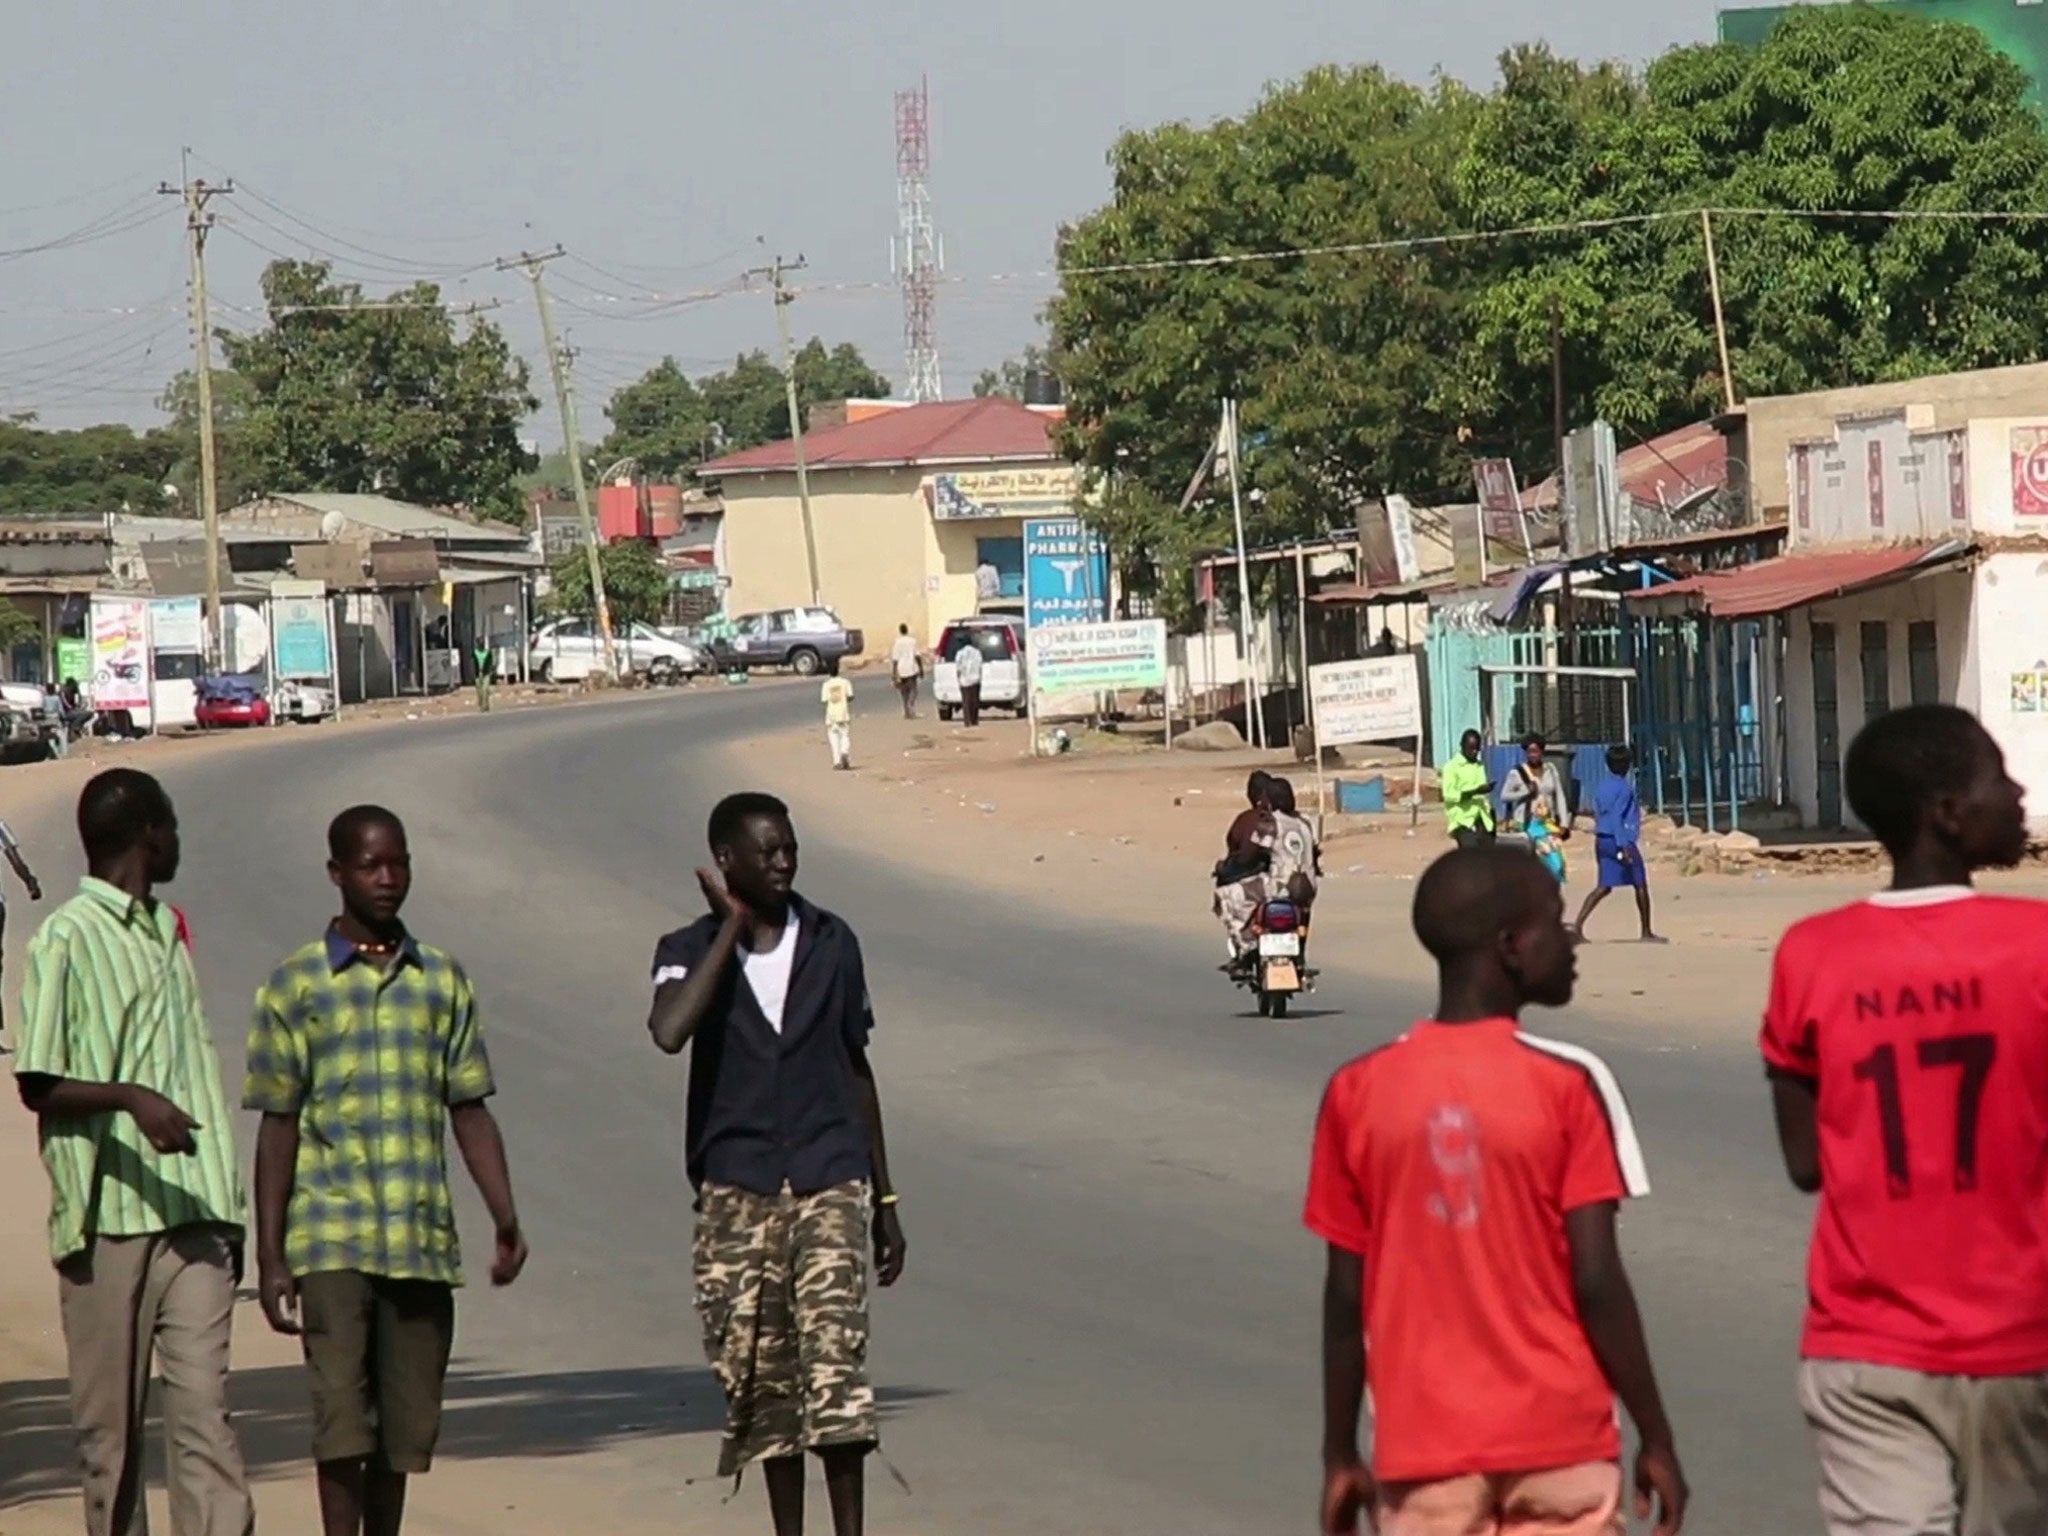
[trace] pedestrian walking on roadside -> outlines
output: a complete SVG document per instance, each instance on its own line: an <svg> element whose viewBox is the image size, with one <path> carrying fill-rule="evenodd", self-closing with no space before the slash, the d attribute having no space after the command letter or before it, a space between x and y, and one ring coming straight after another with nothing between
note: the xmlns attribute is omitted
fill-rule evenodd
<svg viewBox="0 0 2048 1536"><path fill-rule="evenodd" d="M964 638L957 649L954 660L961 699L963 721L966 728L976 728L979 722L984 661L981 651L971 638Z"/></svg>
<svg viewBox="0 0 2048 1536"><path fill-rule="evenodd" d="M227 1100L187 945L173 910L154 893L177 873L181 846L173 804L154 777L126 768L104 771L85 784L76 814L89 872L76 895L51 913L28 946L16 1073L22 1103L37 1116L42 1158L52 1189L49 1232L69 1367L72 1416L81 1457L86 1536L141 1536L146 1528L143 1428L152 1364L161 1375L170 1517L175 1536L248 1536L255 1524L242 1453L230 1423L226 1397L233 1301L242 1266L245 1205Z"/></svg>
<svg viewBox="0 0 2048 1536"><path fill-rule="evenodd" d="M1583 904L1574 927L1574 935L1583 940L1588 918L1613 890L1626 887L1634 890L1640 926L1640 941L1659 945L1665 941L1652 930L1652 908L1646 865L1640 849L1641 807L1633 776L1633 757L1626 746L1614 745L1605 754L1609 776L1596 787L1592 797L1598 882Z"/></svg>
<svg viewBox="0 0 2048 1536"><path fill-rule="evenodd" d="M257 996L248 1042L244 1107L262 1112L255 1167L259 1298L272 1328L302 1338L313 1409L312 1448L324 1536L397 1536L410 1475L428 1471L437 1439L454 1322L453 1290L463 1282L444 1146L450 1129L495 1225L492 1283L511 1284L527 1259L500 1131L486 1102L494 1089L473 987L454 958L413 938L400 919L413 875L404 826L388 809L364 805L343 811L328 828L329 872L343 909L322 936L281 961Z"/></svg>
<svg viewBox="0 0 2048 1536"><path fill-rule="evenodd" d="M923 660L916 641L911 635L907 624L901 624L890 654L891 673L901 700L905 719L916 719L919 687L923 669Z"/></svg>
<svg viewBox="0 0 2048 1536"><path fill-rule="evenodd" d="M851 735L853 686L849 680L835 673L826 678L820 691L825 714L828 743L834 770L851 770Z"/></svg>
<svg viewBox="0 0 2048 1536"><path fill-rule="evenodd" d="M487 640L480 639L475 645L472 658L475 666L475 683L477 708L480 713L490 712L496 660L495 653Z"/></svg>
<svg viewBox="0 0 2048 1536"><path fill-rule="evenodd" d="M1493 843L1495 836L1495 824L1491 798L1496 786L1488 781L1482 762L1482 740L1477 730L1467 730L1461 738L1459 754L1441 770L1440 783L1447 829L1454 842L1463 849Z"/></svg>
<svg viewBox="0 0 2048 1536"><path fill-rule="evenodd" d="M723 799L710 817L709 841L716 869L697 872L710 913L660 940L655 953L649 1033L667 1055L693 1045L687 1100L687 1166L698 1197L693 1274L707 1357L724 1390L728 1407L719 1475L734 1476L761 1460L776 1536L801 1536L806 1452L821 1457L836 1536L860 1536L864 1518L864 1461L879 1439L868 1370L868 1243L880 1285L893 1286L903 1271L906 1247L888 1167L879 1099L867 1048L873 1020L859 942L844 920L796 895L797 841L786 807L771 795L744 793Z"/></svg>
<svg viewBox="0 0 2048 1536"><path fill-rule="evenodd" d="M1532 734L1523 741L1524 759L1510 770L1500 787L1501 797L1510 820L1535 840L1546 830L1536 823L1547 820L1549 834L1561 841L1569 838L1574 814L1567 781L1556 762L1547 758L1547 744L1542 736ZM1548 815L1539 819L1534 813L1544 809Z"/></svg>
<svg viewBox="0 0 2048 1536"><path fill-rule="evenodd" d="M1438 1010L1395 1041L1337 1070L1319 1114L1304 1219L1328 1245L1323 1318L1325 1407L1323 1533L1355 1533L1364 1517L1379 1536L1622 1536L1625 1523L1616 1394L1634 1421L1640 1446L1633 1474L1638 1519L1657 1507L1659 1536L1679 1531L1688 1496L1615 1231L1618 1201L1647 1193L1647 1178L1626 1105L1607 1067L1588 1052L1521 1032L1518 1015L1528 1006L1560 1007L1571 999L1576 970L1559 887L1524 848L1499 844L1444 853L1417 883L1414 930L1439 967ZM1372 1467L1358 1451L1359 1414L1368 1385L1374 1405Z"/></svg>
<svg viewBox="0 0 2048 1536"><path fill-rule="evenodd" d="M1792 926L1777 950L1761 1038L1785 1165L1795 1187L1820 1196L1808 1266L1798 1395L1818 1451L1823 1528L1831 1535L1987 1536L2048 1530L2048 1109L2048 903L1974 892L1975 871L2017 865L2029 845L2022 796L1997 745L1973 716L1951 706L1911 706L1877 717L1850 744L1842 777L1851 808L1892 858L1890 888Z"/></svg>

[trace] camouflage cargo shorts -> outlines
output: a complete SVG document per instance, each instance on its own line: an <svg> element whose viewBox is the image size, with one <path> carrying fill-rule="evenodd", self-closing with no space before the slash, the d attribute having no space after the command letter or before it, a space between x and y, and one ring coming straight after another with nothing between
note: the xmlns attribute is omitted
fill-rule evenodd
<svg viewBox="0 0 2048 1536"><path fill-rule="evenodd" d="M705 1337L705 1353L726 1395L727 1418L719 1475L735 1476L752 1460L795 1456L831 1446L872 1447L878 1441L873 1393L867 1377L870 1186L864 1181L841 1184L813 1194L764 1196L726 1185L703 1185L694 1246L695 1298Z"/></svg>

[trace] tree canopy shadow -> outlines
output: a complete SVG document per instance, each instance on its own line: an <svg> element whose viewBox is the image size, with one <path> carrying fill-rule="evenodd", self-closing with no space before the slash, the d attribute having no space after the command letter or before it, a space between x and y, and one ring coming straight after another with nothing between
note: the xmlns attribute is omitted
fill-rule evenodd
<svg viewBox="0 0 2048 1536"><path fill-rule="evenodd" d="M627 1442L718 1431L723 1425L723 1400L714 1375L703 1367L659 1366L532 1373L495 1371L457 1362L449 1371L438 1460L571 1456ZM0 1383L0 1509L78 1489L79 1475L66 1380L54 1379ZM297 1365L237 1371L229 1384L234 1421L252 1477L259 1478L309 1458L311 1419L305 1372ZM877 1388L882 1416L939 1393L920 1388ZM152 1485L162 1485L161 1424L151 1394L149 1478Z"/></svg>

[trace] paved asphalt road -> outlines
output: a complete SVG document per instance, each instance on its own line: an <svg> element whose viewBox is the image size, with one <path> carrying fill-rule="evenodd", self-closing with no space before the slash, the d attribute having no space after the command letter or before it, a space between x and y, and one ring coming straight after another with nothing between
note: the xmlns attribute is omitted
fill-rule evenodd
<svg viewBox="0 0 2048 1536"><path fill-rule="evenodd" d="M875 1359L890 1457L914 1492L877 1477L876 1529L1180 1536L1309 1530L1316 1486L1318 1249L1296 1226L1306 1139L1322 1081L1337 1062L1399 1030L1424 1000L1371 981L1371 948L1407 935L1320 935L1332 974L1311 1015L1276 1026L1249 1017L1213 971L1215 938L1192 889L1185 939L1128 929L1077 891L1041 914L881 865L852 828L802 821L805 891L853 920L865 940L880 1022L875 1043L912 1248L906 1282L879 1304ZM683 1068L653 1051L643 1026L653 939L699 909L691 878L709 805L732 783L720 740L811 715L811 691L768 686L398 726L165 765L186 828L187 870L173 895L190 910L232 1080L239 1081L241 1007L275 956L318 932L331 907L321 865L326 817L357 798L387 801L411 822L417 868L414 928L464 958L484 995L512 1159L536 1258L518 1288L465 1300L447 1443L457 1454L623 1453L620 1505L673 1509L679 1529L739 1520L707 1485L719 1412L688 1304L689 1201L678 1169ZM1791 1392L1806 1211L1779 1179L1747 1023L1756 999L1647 998L1634 1025L1570 1013L1537 1026L1602 1050L1632 1095L1658 1194L1628 1216L1625 1238L1698 1499L1694 1531L1755 1534L1815 1527L1808 1455ZM464 1229L478 1270L489 1234L467 1198ZM781 786L801 807L817 766L806 759ZM737 1529L761 1523L751 1488Z"/></svg>

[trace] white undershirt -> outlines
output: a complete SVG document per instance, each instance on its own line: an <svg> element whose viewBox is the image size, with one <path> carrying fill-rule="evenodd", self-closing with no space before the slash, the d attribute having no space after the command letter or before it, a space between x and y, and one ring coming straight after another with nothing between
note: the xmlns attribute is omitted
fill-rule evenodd
<svg viewBox="0 0 2048 1536"><path fill-rule="evenodd" d="M763 952L744 948L739 951L744 976L767 1022L778 1035L783 1034L785 1013L800 923L792 909L775 949ZM689 973L685 966L669 965L656 969L652 980L656 988L685 980Z"/></svg>
<svg viewBox="0 0 2048 1536"><path fill-rule="evenodd" d="M741 950L744 975L765 1018L779 1036L783 1031L786 1004L792 973L799 923L792 910L775 949L764 952L747 949Z"/></svg>

